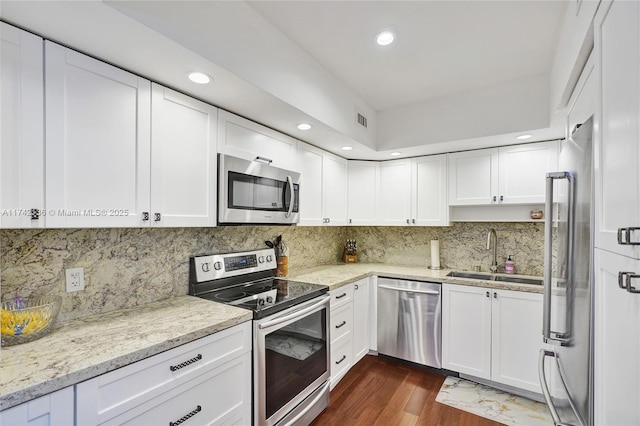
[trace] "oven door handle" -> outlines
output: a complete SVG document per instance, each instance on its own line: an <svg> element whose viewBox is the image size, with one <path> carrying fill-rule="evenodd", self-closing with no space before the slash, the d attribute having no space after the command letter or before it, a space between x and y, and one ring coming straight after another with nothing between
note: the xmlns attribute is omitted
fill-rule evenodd
<svg viewBox="0 0 640 426"><path fill-rule="evenodd" d="M263 330L272 327L296 318L298 317L302 317L318 308L327 303L330 298L329 296L325 296L325 297L309 306L294 311L288 314L281 317L276 318L271 321L266 322L258 325L259 330Z"/></svg>

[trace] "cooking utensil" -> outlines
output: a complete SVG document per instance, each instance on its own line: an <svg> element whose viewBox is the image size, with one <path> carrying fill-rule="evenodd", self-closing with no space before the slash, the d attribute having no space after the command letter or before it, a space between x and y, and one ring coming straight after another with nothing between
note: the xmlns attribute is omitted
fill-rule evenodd
<svg viewBox="0 0 640 426"><path fill-rule="evenodd" d="M270 248L274 248L274 246L273 242L266 240L268 241L265 241L266 246Z"/></svg>

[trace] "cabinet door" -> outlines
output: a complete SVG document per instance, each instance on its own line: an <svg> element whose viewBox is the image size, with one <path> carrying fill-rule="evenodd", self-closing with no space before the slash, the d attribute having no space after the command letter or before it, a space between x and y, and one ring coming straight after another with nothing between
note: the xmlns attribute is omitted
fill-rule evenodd
<svg viewBox="0 0 640 426"><path fill-rule="evenodd" d="M490 379L491 371L491 305L490 290L480 287L463 286L444 283L443 288L442 334L442 346L443 368L481 378Z"/></svg>
<svg viewBox="0 0 640 426"><path fill-rule="evenodd" d="M28 228L44 226L45 216L39 215L37 219L32 219L31 208L40 212L44 210L44 106L43 63L43 42L41 38L0 21L0 89L2 94L0 108L1 136L0 143L0 228Z"/></svg>
<svg viewBox="0 0 640 426"><path fill-rule="evenodd" d="M357 281L354 285L353 308L353 317L354 315L353 328L354 362L355 363L365 356L369 350L369 323L370 325L369 311L370 287L369 278Z"/></svg>
<svg viewBox="0 0 640 426"><path fill-rule="evenodd" d="M216 217L217 176L216 169L216 121L217 111L214 107L153 83L152 90L152 117L151 186L151 220L153 225L177 227L216 226Z"/></svg>
<svg viewBox="0 0 640 426"><path fill-rule="evenodd" d="M323 210L323 151L305 143L299 141L297 153L297 161L302 171L301 178L300 217L300 225L309 225L314 226L323 224L325 218Z"/></svg>
<svg viewBox="0 0 640 426"><path fill-rule="evenodd" d="M296 164L296 154L297 140L274 130L226 111L220 110L218 116L219 123L218 128L218 152L250 160L254 160L258 157L271 160L273 166L296 171L301 171L299 164Z"/></svg>
<svg viewBox="0 0 640 426"><path fill-rule="evenodd" d="M379 182L379 163L366 161L348 161L348 216L350 225L377 225L377 201Z"/></svg>
<svg viewBox="0 0 640 426"><path fill-rule="evenodd" d="M449 205L487 205L497 202L498 182L498 149L485 149L449 154Z"/></svg>
<svg viewBox="0 0 640 426"><path fill-rule="evenodd" d="M380 163L380 172L379 211L378 209L379 218L378 223L382 225L395 226L410 225L412 217L411 204L411 187L412 175L411 160L407 160L385 161Z"/></svg>
<svg viewBox="0 0 640 426"><path fill-rule="evenodd" d="M499 149L499 181L498 202L502 204L518 204L545 203L545 190L546 182L545 178L547 173L557 171L558 157L558 141L504 147Z"/></svg>
<svg viewBox="0 0 640 426"><path fill-rule="evenodd" d="M600 169L596 176L596 246L614 252L640 259L640 245L618 245L617 234L619 228L640 227L640 201L639 188L640 173L638 167L640 162L639 135L640 23L640 3L633 1L616 1L599 13L596 23L596 50L600 55L601 82L601 117L599 125L600 134L596 133L596 161ZM640 230L632 233L631 237L634 242L640 242Z"/></svg>
<svg viewBox="0 0 640 426"><path fill-rule="evenodd" d="M0 412L0 423L4 426L48 426L71 425L75 424L74 411L74 393L73 386L68 387Z"/></svg>
<svg viewBox="0 0 640 426"><path fill-rule="evenodd" d="M347 160L325 152L323 155L323 189L324 215L328 220L328 224L334 226L342 226L347 224Z"/></svg>
<svg viewBox="0 0 640 426"><path fill-rule="evenodd" d="M48 227L120 227L145 225L143 211L148 211L150 190L150 83L142 78L51 42L45 43L46 130L46 199Z"/></svg>
<svg viewBox="0 0 640 426"><path fill-rule="evenodd" d="M595 425L640 425L640 294L628 292L618 286L618 272L631 272L640 275L640 261L608 252L604 250L596 249L595 258L595 381ZM640 289L640 279L632 279L635 289Z"/></svg>
<svg viewBox="0 0 640 426"><path fill-rule="evenodd" d="M492 290L492 348L491 355L492 359L491 380L534 392L541 393L537 367L539 350L543 347L542 334L542 294L511 291L505 290Z"/></svg>
<svg viewBox="0 0 640 426"><path fill-rule="evenodd" d="M437 155L419 158L414 160L414 172L412 190L412 198L413 202L412 213L412 219L415 219L415 224L423 226L444 226L449 225L449 210L447 200L447 154L443 155Z"/></svg>

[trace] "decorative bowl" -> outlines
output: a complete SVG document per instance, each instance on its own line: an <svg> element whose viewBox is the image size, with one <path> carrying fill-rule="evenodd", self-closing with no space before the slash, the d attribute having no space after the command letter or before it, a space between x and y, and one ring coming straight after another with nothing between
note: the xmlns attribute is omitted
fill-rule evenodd
<svg viewBox="0 0 640 426"><path fill-rule="evenodd" d="M55 322L61 306L61 298L56 296L47 296L27 298L17 297L9 301L2 302L0 311L1 315L1 326L0 330L2 346L9 346L29 342L40 338L49 333L52 326Z"/></svg>

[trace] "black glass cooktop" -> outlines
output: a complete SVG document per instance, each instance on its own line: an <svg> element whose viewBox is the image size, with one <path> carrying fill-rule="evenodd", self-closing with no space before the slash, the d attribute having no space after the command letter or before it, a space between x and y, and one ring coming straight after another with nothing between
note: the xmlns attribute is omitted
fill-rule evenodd
<svg viewBox="0 0 640 426"><path fill-rule="evenodd" d="M264 279L217 289L198 296L217 302L232 305L254 311L254 319L259 319L316 297L329 291L327 286L269 277Z"/></svg>

